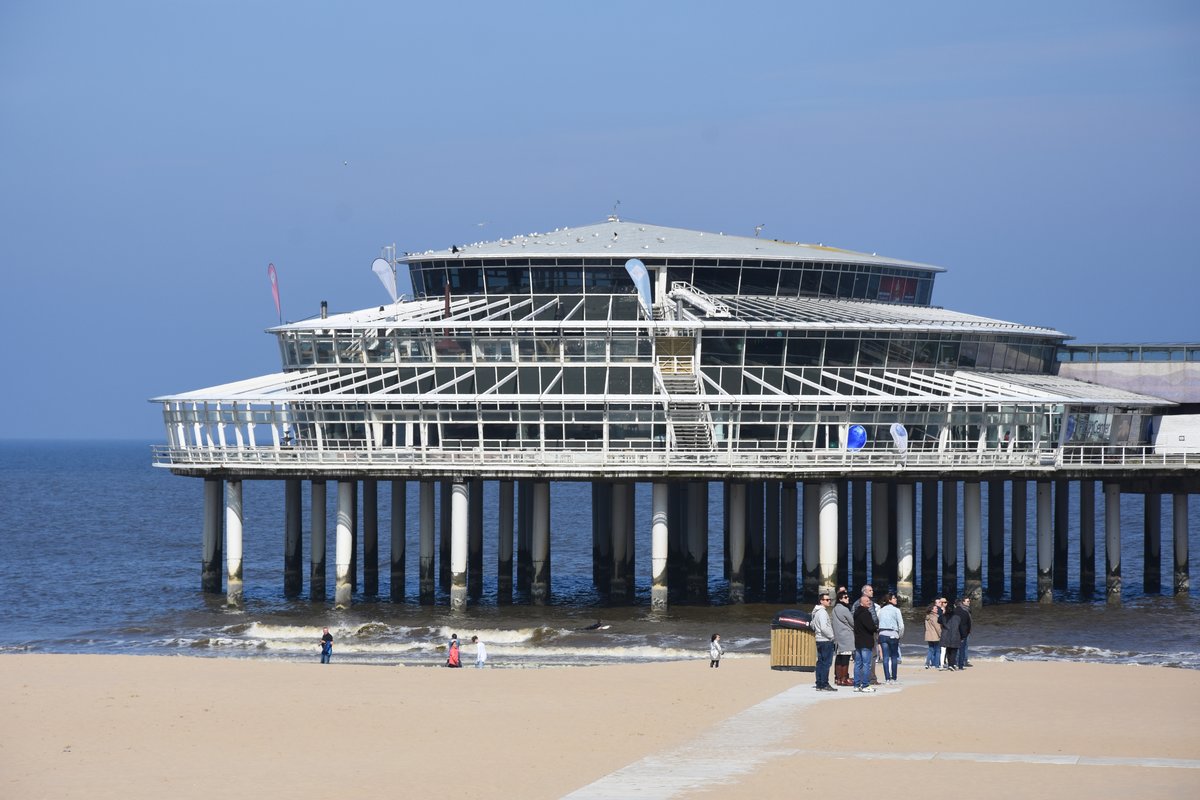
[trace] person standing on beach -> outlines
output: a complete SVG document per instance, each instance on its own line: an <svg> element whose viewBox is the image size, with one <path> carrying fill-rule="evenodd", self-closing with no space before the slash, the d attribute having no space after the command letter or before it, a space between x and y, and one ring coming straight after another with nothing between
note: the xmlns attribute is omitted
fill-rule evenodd
<svg viewBox="0 0 1200 800"><path fill-rule="evenodd" d="M488 658L486 648L483 642L476 636L472 636L471 642L476 646L476 659L475 664L476 668L482 668L486 666L487 658Z"/></svg>
<svg viewBox="0 0 1200 800"><path fill-rule="evenodd" d="M968 640L972 627L971 602L970 597L963 597L959 604L958 613L960 617L959 625L961 640L958 652L958 657L956 665L959 670L971 666L968 660Z"/></svg>
<svg viewBox="0 0 1200 800"><path fill-rule="evenodd" d="M854 611L854 638L855 654L854 691L868 693L877 691L870 685L870 671L872 654L874 650L878 628L871 607L871 600L865 593L860 599L859 604Z"/></svg>
<svg viewBox="0 0 1200 800"><path fill-rule="evenodd" d="M832 619L829 613L832 599L829 590L821 590L818 599L818 605L814 607L811 618L811 626L815 633L817 656L815 675L815 689L819 691L838 691L829 682L829 673L833 662L836 645Z"/></svg>
<svg viewBox="0 0 1200 800"><path fill-rule="evenodd" d="M451 639L448 648L448 656L446 666L453 668L461 668L460 648L457 633L451 635Z"/></svg>
<svg viewBox="0 0 1200 800"><path fill-rule="evenodd" d="M845 587L840 587L837 591L836 603L833 604L833 627L835 635L836 651L834 670L835 676L834 683L839 686L852 686L853 682L850 677L850 664L854 651L854 628L853 613L849 603L849 595Z"/></svg>
<svg viewBox="0 0 1200 800"><path fill-rule="evenodd" d="M710 668L719 668L721 656L725 652L721 644L719 634L713 633L710 640Z"/></svg>
<svg viewBox="0 0 1200 800"><path fill-rule="evenodd" d="M887 591L882 596L883 605L878 613L879 625L879 640L882 656L885 684L895 683L898 679L899 651L900 640L904 633L904 623L902 615L898 607L896 595Z"/></svg>
<svg viewBox="0 0 1200 800"><path fill-rule="evenodd" d="M321 663L326 664L330 663L332 652L332 648L333 638L329 631L329 627L324 627L321 639Z"/></svg>
<svg viewBox="0 0 1200 800"><path fill-rule="evenodd" d="M877 667L881 654L878 638L876 634L876 640L871 652L870 669L870 683L874 685L878 684ZM869 598L871 602L870 607L872 616L877 626L879 622L879 615L880 607L875 601L875 594L872 584L864 584L861 591L861 594Z"/></svg>
<svg viewBox="0 0 1200 800"><path fill-rule="evenodd" d="M960 631L961 617L958 608L951 608L944 616L941 638L941 644L945 649L942 670L954 671L958 669L957 664L958 649L961 643L961 635Z"/></svg>
<svg viewBox="0 0 1200 800"><path fill-rule="evenodd" d="M940 642L942 626L940 620L940 601L936 600L929 606L925 619L925 641L927 645L927 653L925 665L925 669L940 667Z"/></svg>

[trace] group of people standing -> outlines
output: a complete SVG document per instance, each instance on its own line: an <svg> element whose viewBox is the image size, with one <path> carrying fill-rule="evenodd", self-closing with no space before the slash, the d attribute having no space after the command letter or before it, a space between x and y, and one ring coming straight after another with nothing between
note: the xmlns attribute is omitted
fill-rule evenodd
<svg viewBox="0 0 1200 800"><path fill-rule="evenodd" d="M927 649L925 667L948 671L961 670L971 666L968 657L968 639L972 628L971 601L969 597L962 598L956 606L949 606L946 597L939 597L928 608L925 619L925 638Z"/></svg>
<svg viewBox="0 0 1200 800"><path fill-rule="evenodd" d="M852 687L855 692L873 693L878 682L875 666L882 661L885 685L897 683L900 658L900 644L905 628L897 596L890 592L883 592L876 603L874 587L867 583L853 602L846 587L838 587L835 594L822 589L812 613L810 624L815 634L817 653L815 688L819 691L837 691L839 686ZM966 641L971 627L969 598L964 598L956 609L945 613L946 598L940 598L931 607L926 619L926 640L930 647L926 668L942 664L941 648L945 648L945 662L959 669L970 666L966 654ZM833 671L833 683L829 682L831 666ZM931 628L931 617L936 629Z"/></svg>
<svg viewBox="0 0 1200 800"><path fill-rule="evenodd" d="M453 668L462 668L460 644L457 634L452 633L447 648L447 660L445 666ZM324 627L320 640L321 652L321 664L327 664L331 662L333 647L333 638L328 627ZM475 667L481 668L486 666L488 658L486 646L478 636L471 636L471 642L475 648Z"/></svg>

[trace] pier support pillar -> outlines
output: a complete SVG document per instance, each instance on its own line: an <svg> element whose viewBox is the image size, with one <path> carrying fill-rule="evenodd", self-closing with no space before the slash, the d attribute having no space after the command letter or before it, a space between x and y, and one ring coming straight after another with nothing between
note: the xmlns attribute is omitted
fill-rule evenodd
<svg viewBox="0 0 1200 800"><path fill-rule="evenodd" d="M543 605L549 601L551 589L550 500L550 487L548 482L535 480L532 484L531 505L531 583L530 589L531 599L534 604Z"/></svg>
<svg viewBox="0 0 1200 800"><path fill-rule="evenodd" d="M1027 567L1027 482L1023 479L1013 479L1011 486L1011 566L1010 570L1011 596L1014 601L1023 601L1026 597Z"/></svg>
<svg viewBox="0 0 1200 800"><path fill-rule="evenodd" d="M963 596L971 599L974 607L978 607L982 602L982 518L981 485L979 481L967 481L963 483L964 527L964 583Z"/></svg>
<svg viewBox="0 0 1200 800"><path fill-rule="evenodd" d="M390 530L390 568L389 575L390 597L393 602L403 602L405 594L406 548L407 524L407 491L406 482L402 480L391 480Z"/></svg>
<svg viewBox="0 0 1200 800"><path fill-rule="evenodd" d="M438 582L443 591L447 591L450 583L451 569L450 562L451 558L452 482L448 480L441 480L439 487L439 534L438 557Z"/></svg>
<svg viewBox="0 0 1200 800"><path fill-rule="evenodd" d="M629 539L626 529L628 518L627 504L631 501L630 484L619 482L612 485L610 494L611 500L610 510L611 528L609 532L611 539L612 564L609 570L609 592L612 599L623 598L630 594L627 551Z"/></svg>
<svg viewBox="0 0 1200 800"><path fill-rule="evenodd" d="M224 484L221 479L206 478L204 482L204 506L201 575L201 592L219 594L222 588L223 532L224 500L223 490Z"/></svg>
<svg viewBox="0 0 1200 800"><path fill-rule="evenodd" d="M337 486L335 557L335 607L346 608L351 605L353 587L352 580L353 522L356 491L356 484L352 481L338 481Z"/></svg>
<svg viewBox="0 0 1200 800"><path fill-rule="evenodd" d="M838 520L837 565L838 585L848 585L849 576L850 494L850 482L845 479L836 481L838 493Z"/></svg>
<svg viewBox="0 0 1200 800"><path fill-rule="evenodd" d="M612 547L612 483L601 480L592 480L591 485L592 513L592 531L593 585L602 592L607 592L611 581Z"/></svg>
<svg viewBox="0 0 1200 800"><path fill-rule="evenodd" d="M818 590L829 589L831 597L836 595L834 591L837 582L838 540L838 515L839 499L837 485L832 482L825 482L818 485L819 499L818 520L819 532L818 555Z"/></svg>
<svg viewBox="0 0 1200 800"><path fill-rule="evenodd" d="M1144 548L1143 591L1147 594L1161 593L1161 492L1148 492L1144 493Z"/></svg>
<svg viewBox="0 0 1200 800"><path fill-rule="evenodd" d="M844 583L847 587L860 586L866 582L867 574L867 532L868 528L867 501L867 482L862 480L853 480L851 484L851 517L852 537L851 535L852 568Z"/></svg>
<svg viewBox="0 0 1200 800"><path fill-rule="evenodd" d="M668 602L668 582L667 569L669 528L668 523L669 485L664 483L654 483L652 487L651 544L651 610L666 610Z"/></svg>
<svg viewBox="0 0 1200 800"><path fill-rule="evenodd" d="M872 571L870 581L872 585L877 587L881 592L889 587L890 579L887 568L889 557L890 533L888 525L890 515L888 499L889 492L887 481L872 481L871 512L871 531Z"/></svg>
<svg viewBox="0 0 1200 800"><path fill-rule="evenodd" d="M469 494L467 557L468 561L467 577L468 585L468 596L476 601L482 596L483 584L484 481L480 479L472 479L468 484Z"/></svg>
<svg viewBox="0 0 1200 800"><path fill-rule="evenodd" d="M924 480L921 484L922 488L921 503L921 556L920 581L922 598L927 601L931 600L938 594L938 550L939 518L938 509L939 499L938 484L936 480Z"/></svg>
<svg viewBox="0 0 1200 800"><path fill-rule="evenodd" d="M1121 565L1121 521L1120 516L1121 492L1119 484L1109 483L1104 485L1105 501L1105 539L1106 561L1106 602L1120 605L1122 592Z"/></svg>
<svg viewBox="0 0 1200 800"><path fill-rule="evenodd" d="M359 586L358 582L359 514L358 485L357 481L346 481L350 488L350 506L349 514L350 536L350 566L349 573L351 592L357 591Z"/></svg>
<svg viewBox="0 0 1200 800"><path fill-rule="evenodd" d="M802 571L803 581L801 598L807 599L815 597L820 585L821 565L820 547L822 499L822 484L807 482L804 485L803 506L803 546Z"/></svg>
<svg viewBox="0 0 1200 800"><path fill-rule="evenodd" d="M518 592L529 593L531 576L531 548L532 500L532 480L519 480L517 484L517 514L516 519L517 533L516 587Z"/></svg>
<svg viewBox="0 0 1200 800"><path fill-rule="evenodd" d="M1080 547L1079 554L1080 558L1079 575L1081 596L1089 597L1095 594L1095 481L1081 480L1078 485L1079 491L1079 513Z"/></svg>
<svg viewBox="0 0 1200 800"><path fill-rule="evenodd" d="M911 607L913 603L914 573L914 538L913 523L914 485L910 483L897 483L896 502L897 542L897 569L896 592L899 606Z"/></svg>
<svg viewBox="0 0 1200 800"><path fill-rule="evenodd" d="M1005 506L1005 481L1001 479L988 480L987 570L986 593L991 598L1001 598L1004 593L1005 567L1005 532L1004 528Z"/></svg>
<svg viewBox="0 0 1200 800"><path fill-rule="evenodd" d="M302 529L302 488L300 479L286 479L285 483L284 580L284 595L289 598L299 596L302 590L303 580L301 527Z"/></svg>
<svg viewBox="0 0 1200 800"><path fill-rule="evenodd" d="M764 519L765 537L765 558L766 568L764 582L764 597L770 601L778 601L780 594L781 549L780 534L780 485L778 481L770 480L764 483L765 511Z"/></svg>
<svg viewBox="0 0 1200 800"><path fill-rule="evenodd" d="M514 483L510 481L500 481L498 488L498 503L499 509L497 559L497 603L502 604L511 604L513 594L513 548L514 526Z"/></svg>
<svg viewBox="0 0 1200 800"><path fill-rule="evenodd" d="M372 597L378 595L379 587L378 506L378 482L374 479L362 479L363 570L363 590L365 595Z"/></svg>
<svg viewBox="0 0 1200 800"><path fill-rule="evenodd" d="M434 601L436 576L435 549L435 487L432 481L424 480L419 483L419 565L418 585L419 603L430 604Z"/></svg>
<svg viewBox="0 0 1200 800"><path fill-rule="evenodd" d="M781 484L780 499L780 567L781 601L787 603L794 603L798 596L797 586L798 572L797 522L798 498L797 484L793 481L786 481Z"/></svg>
<svg viewBox="0 0 1200 800"><path fill-rule="evenodd" d="M942 484L942 554L943 558L942 581L942 595L948 598L957 597L958 581L958 482L946 479Z"/></svg>
<svg viewBox="0 0 1200 800"><path fill-rule="evenodd" d="M706 599L708 592L707 569L708 563L708 482L694 481L687 484L687 552L686 556L687 594L690 599Z"/></svg>
<svg viewBox="0 0 1200 800"><path fill-rule="evenodd" d="M1037 549L1037 599L1039 603L1049 603L1053 602L1054 576L1054 545L1052 519L1053 496L1051 483L1047 481L1037 481L1036 486Z"/></svg>
<svg viewBox="0 0 1200 800"><path fill-rule="evenodd" d="M228 480L225 486L225 527L226 595L227 605L240 606L243 600L243 501L241 480Z"/></svg>
<svg viewBox="0 0 1200 800"><path fill-rule="evenodd" d="M310 599L314 601L323 601L327 598L326 575L327 530L327 483L323 480L313 480L311 485L310 538Z"/></svg>
<svg viewBox="0 0 1200 800"><path fill-rule="evenodd" d="M1063 479L1054 480L1054 516L1053 563L1053 585L1055 589L1066 589L1068 585L1067 568L1069 552L1070 494L1070 481Z"/></svg>
<svg viewBox="0 0 1200 800"><path fill-rule="evenodd" d="M467 607L467 577L469 514L469 488L467 483L457 479L450 484L450 606L452 611L461 611Z"/></svg>
<svg viewBox="0 0 1200 800"><path fill-rule="evenodd" d="M764 481L757 480L747 484L746 491L746 508L747 512L746 533L746 559L745 572L748 591L754 600L761 601L765 584L764 551L765 526L764 513Z"/></svg>
<svg viewBox="0 0 1200 800"><path fill-rule="evenodd" d="M1189 514L1189 506L1188 493L1178 492L1173 495L1174 572L1173 577L1174 594L1179 595L1188 595L1190 587L1189 566L1189 532L1188 528Z"/></svg>
<svg viewBox="0 0 1200 800"><path fill-rule="evenodd" d="M730 564L729 585L729 599L731 603L745 603L745 547L746 537L745 533L746 511L746 484L738 482L727 483L729 503L725 511L729 527L729 560Z"/></svg>

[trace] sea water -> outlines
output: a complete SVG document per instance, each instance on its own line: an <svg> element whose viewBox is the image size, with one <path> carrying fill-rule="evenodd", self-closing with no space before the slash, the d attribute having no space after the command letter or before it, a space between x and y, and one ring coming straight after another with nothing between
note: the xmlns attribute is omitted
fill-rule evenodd
<svg viewBox="0 0 1200 800"><path fill-rule="evenodd" d="M513 606L497 603L495 519L485 517L484 587L465 612L451 613L441 586L436 606L416 601L417 485L409 481L405 600L391 601L388 561L389 486L380 482L380 596L356 595L349 610L336 611L330 602L308 600L308 539L305 535L305 592L297 599L283 595L283 490L281 481L244 481L244 604L229 608L224 597L199 591L204 481L174 476L150 465L150 442L84 442L0 441L0 585L8 602L0 627L0 652L113 653L317 660L321 626L329 626L335 638L335 660L378 664L441 665L451 633L464 640L464 662L471 662L470 635L486 641L492 666L509 668L705 658L711 633L720 633L729 658L768 653L770 620L783 604L729 604L721 575L720 490L712 484L709 604L674 603L665 614L649 608L649 492L639 487L636 506L638 592L632 605L612 605L592 586L590 486L584 483L552 484L552 601L533 607L519 593ZM1173 558L1170 496L1163 497L1163 594L1142 595L1142 496L1122 496L1123 603L1105 604L1103 532L1097 542L1097 593L1083 598L1078 590L1077 521L1073 520L1068 592L1057 592L1054 604L989 600L974 611L971 658L1044 659L1200 667L1199 591L1178 598L1171 593ZM923 664L923 610L906 612L905 658ZM1200 554L1200 501L1189 505L1190 552ZM1031 529L1027 596L1032 598L1036 559ZM498 507L495 483L485 484L485 515ZM329 525L327 593L332 597L333 525ZM310 530L306 497L304 531Z"/></svg>

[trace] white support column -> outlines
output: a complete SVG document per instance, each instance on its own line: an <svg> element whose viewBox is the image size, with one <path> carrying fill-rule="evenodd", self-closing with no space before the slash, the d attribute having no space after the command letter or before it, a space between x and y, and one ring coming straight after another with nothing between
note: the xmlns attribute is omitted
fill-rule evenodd
<svg viewBox="0 0 1200 800"><path fill-rule="evenodd" d="M668 522L669 486L664 483L653 483L652 488L652 508L651 531L652 536L651 559L651 610L665 610L668 602L668 578L667 573L668 551Z"/></svg>
<svg viewBox="0 0 1200 800"><path fill-rule="evenodd" d="M729 529L729 548L730 554L729 599L731 603L745 603L745 549L746 535L745 531L746 513L746 483L732 482L727 485L729 489L729 506L725 511Z"/></svg>
<svg viewBox="0 0 1200 800"><path fill-rule="evenodd" d="M310 543L310 599L314 601L324 601L327 595L326 582L327 520L327 481L314 479L311 484Z"/></svg>
<svg viewBox="0 0 1200 800"><path fill-rule="evenodd" d="M1104 485L1105 501L1106 584L1106 599L1108 603L1121 604L1122 583L1121 572L1121 522L1120 518L1121 492L1119 484L1109 483Z"/></svg>
<svg viewBox="0 0 1200 800"><path fill-rule="evenodd" d="M1190 590L1189 561L1189 536L1188 523L1189 519L1188 496L1187 492L1178 492L1173 495L1174 570L1173 579L1174 591L1176 595L1188 595Z"/></svg>
<svg viewBox="0 0 1200 800"><path fill-rule="evenodd" d="M818 485L819 497L818 522L819 531L818 554L818 586L819 590L828 589L833 597L837 582L838 538L838 508L839 500L837 486L834 482L825 482Z"/></svg>
<svg viewBox="0 0 1200 800"><path fill-rule="evenodd" d="M419 601L424 604L432 603L435 592L436 565L435 560L435 483L430 480L422 480L419 485Z"/></svg>
<svg viewBox="0 0 1200 800"><path fill-rule="evenodd" d="M533 604L543 605L549 600L551 583L550 558L550 504L549 483L544 481L535 481L532 485L532 516L531 567L532 571L530 592Z"/></svg>
<svg viewBox="0 0 1200 800"><path fill-rule="evenodd" d="M467 607L467 559L469 518L469 497L467 484L461 480L455 480L451 486L451 501L450 606L452 611L460 611Z"/></svg>
<svg viewBox="0 0 1200 800"><path fill-rule="evenodd" d="M1039 603L1051 603L1053 599L1053 575L1054 545L1052 525L1052 511L1053 505L1052 486L1049 481L1039 480L1036 485L1037 545L1037 598Z"/></svg>
<svg viewBox="0 0 1200 800"><path fill-rule="evenodd" d="M910 483L898 483L897 488L897 515L897 576L896 590L898 597L898 606L911 607L913 602L914 580L914 532L913 527L914 485Z"/></svg>
<svg viewBox="0 0 1200 800"><path fill-rule="evenodd" d="M964 587L963 596L971 599L975 608L982 603L982 519L981 484L977 481L965 481L963 487L964 523Z"/></svg>
<svg viewBox="0 0 1200 800"><path fill-rule="evenodd" d="M225 486L225 522L226 590L227 604L234 606L241 606L243 599L243 501L241 480L227 480Z"/></svg>
<svg viewBox="0 0 1200 800"><path fill-rule="evenodd" d="M337 485L338 489L336 516L335 568L335 608L348 608L351 604L353 587L352 582L352 571L353 531L356 500L356 483L352 481L339 481Z"/></svg>

